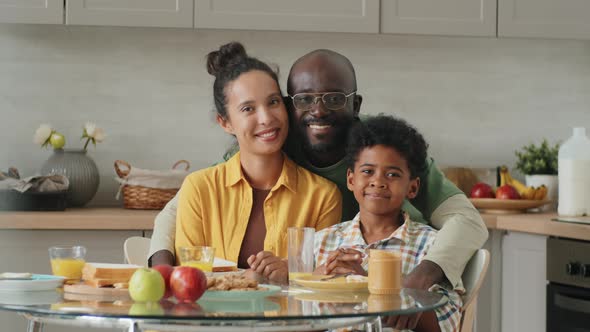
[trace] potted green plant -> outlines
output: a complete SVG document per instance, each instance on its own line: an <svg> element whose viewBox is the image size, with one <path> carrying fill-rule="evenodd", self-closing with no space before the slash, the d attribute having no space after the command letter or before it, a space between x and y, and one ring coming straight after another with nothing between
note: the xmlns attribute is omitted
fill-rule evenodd
<svg viewBox="0 0 590 332"><path fill-rule="evenodd" d="M540 210L556 210L558 186L558 162L559 142L552 146L544 138L540 145L531 144L524 146L519 150L514 152L517 158L516 169L525 175L526 185L537 187L543 185L547 186L548 192L546 198L552 202Z"/></svg>

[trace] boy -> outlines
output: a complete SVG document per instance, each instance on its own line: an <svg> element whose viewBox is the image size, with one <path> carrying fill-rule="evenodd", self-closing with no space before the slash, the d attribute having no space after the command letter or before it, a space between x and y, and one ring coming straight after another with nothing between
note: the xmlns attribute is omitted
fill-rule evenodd
<svg viewBox="0 0 590 332"><path fill-rule="evenodd" d="M402 256L402 273L406 274L412 271L422 260L436 239L436 230L427 225L412 221L402 208L404 201L416 197L420 184L420 179L417 175L427 164L427 144L421 134L404 121L390 116L380 115L357 125L351 132L347 151L349 167L347 173L347 187L354 195L360 207L360 211L352 220L332 226L316 233L315 240L316 273L332 274L352 272L356 274L367 275L368 249L385 249L399 251ZM407 316L388 317L388 322L398 329L415 329L415 331L458 331L460 323L462 302L458 292L464 292L461 282L454 290L448 282L443 285L434 285L431 289L449 296L448 304L432 312Z"/></svg>

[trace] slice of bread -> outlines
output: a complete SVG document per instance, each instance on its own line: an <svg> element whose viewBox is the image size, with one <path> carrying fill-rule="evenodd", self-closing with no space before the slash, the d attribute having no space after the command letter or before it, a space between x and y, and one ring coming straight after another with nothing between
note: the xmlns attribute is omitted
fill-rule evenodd
<svg viewBox="0 0 590 332"><path fill-rule="evenodd" d="M141 268L141 266L126 264L95 263L87 262L84 266L83 270L83 274L82 278L85 280L106 279L129 280L134 272L139 268Z"/></svg>
<svg viewBox="0 0 590 332"><path fill-rule="evenodd" d="M224 272L237 271L238 269L237 267L237 263L215 257L213 265L212 272Z"/></svg>

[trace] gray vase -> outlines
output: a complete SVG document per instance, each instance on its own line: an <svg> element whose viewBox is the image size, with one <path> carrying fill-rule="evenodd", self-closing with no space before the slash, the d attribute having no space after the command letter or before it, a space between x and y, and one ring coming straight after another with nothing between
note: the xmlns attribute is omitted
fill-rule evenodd
<svg viewBox="0 0 590 332"><path fill-rule="evenodd" d="M93 198L97 191L99 184L99 176L98 169L94 161L86 155L86 150L82 149L55 149L53 155L42 165L41 172L42 175L55 174L60 174L66 176L69 180L69 191L67 197L68 207L79 207L83 206Z"/></svg>

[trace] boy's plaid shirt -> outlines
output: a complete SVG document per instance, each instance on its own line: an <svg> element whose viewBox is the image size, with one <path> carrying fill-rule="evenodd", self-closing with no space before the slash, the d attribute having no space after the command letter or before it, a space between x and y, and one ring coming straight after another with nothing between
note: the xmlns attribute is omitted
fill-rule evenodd
<svg viewBox="0 0 590 332"><path fill-rule="evenodd" d="M367 271L369 249L383 249L401 252L402 258L402 273L405 275L411 272L422 260L436 239L437 231L430 226L410 220L408 215L404 213L404 223L387 238L367 245L362 235L360 228L360 214L357 214L353 220L335 225L317 232L315 236L314 250L316 267L325 263L330 252L342 248L352 248L364 253L362 266ZM458 331L460 326L462 300L460 296L465 291L461 282L454 288L447 282L443 285L434 285L429 290L441 293L449 297L449 303L435 310L441 331Z"/></svg>

